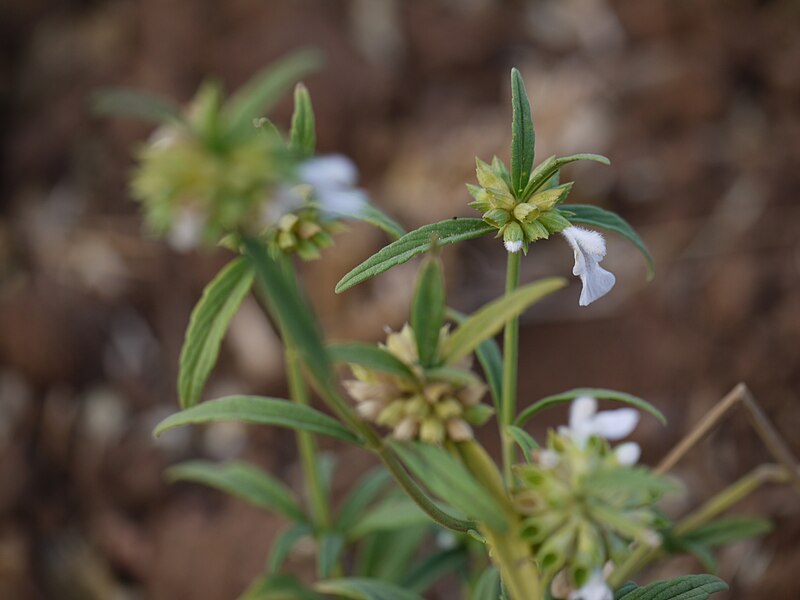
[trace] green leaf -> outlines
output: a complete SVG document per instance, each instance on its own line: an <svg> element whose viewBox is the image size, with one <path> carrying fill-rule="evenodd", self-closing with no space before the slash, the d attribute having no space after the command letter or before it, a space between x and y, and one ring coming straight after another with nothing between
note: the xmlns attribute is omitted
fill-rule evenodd
<svg viewBox="0 0 800 600"><path fill-rule="evenodd" d="M340 507L336 524L337 528L347 535L356 525L369 505L388 485L391 481L391 476L385 469L379 467L363 476L351 490Z"/></svg>
<svg viewBox="0 0 800 600"><path fill-rule="evenodd" d="M239 600L324 600L320 595L302 585L293 575L275 574L268 574L253 582L249 588L239 597Z"/></svg>
<svg viewBox="0 0 800 600"><path fill-rule="evenodd" d="M295 104L291 122L290 135L290 147L302 157L311 157L314 153L316 141L315 119L313 109L309 92L303 83L299 83L295 86L294 97Z"/></svg>
<svg viewBox="0 0 800 600"><path fill-rule="evenodd" d="M155 437L172 428L188 424L230 420L257 424L274 425L326 435L359 445L359 439L335 419L308 406L297 404L286 400L255 396L238 395L225 397L200 404L169 416L158 424L154 432Z"/></svg>
<svg viewBox="0 0 800 600"><path fill-rule="evenodd" d="M511 178L514 193L518 194L522 192L528 182L534 158L535 135L530 106L520 72L515 67L511 72L512 106L512 140L511 163Z"/></svg>
<svg viewBox="0 0 800 600"><path fill-rule="evenodd" d="M404 378L416 378L409 367L389 351L379 346L360 342L349 342L351 343L333 344L328 347L329 356L335 361L361 365L370 369L394 375Z"/></svg>
<svg viewBox="0 0 800 600"><path fill-rule="evenodd" d="M345 538L340 533L327 531L321 534L319 538L318 554L318 576L321 578L331 577L344 547L345 543Z"/></svg>
<svg viewBox="0 0 800 600"><path fill-rule="evenodd" d="M269 110L296 81L318 68L321 64L321 57L318 52L311 50L302 50L290 54L256 75L236 92L226 103L225 112L228 122L229 131L235 135L242 133L253 127L253 120Z"/></svg>
<svg viewBox="0 0 800 600"><path fill-rule="evenodd" d="M531 452L540 446L531 435L519 427L509 425L505 428L507 433L520 448L522 451L526 462L531 462Z"/></svg>
<svg viewBox="0 0 800 600"><path fill-rule="evenodd" d="M360 576L384 580L393 583L399 583L409 570L411 559L419 553L421 544L428 534L429 526L418 526L399 530L387 531L380 531L366 537L360 545L356 573Z"/></svg>
<svg viewBox="0 0 800 600"><path fill-rule="evenodd" d="M437 257L429 256L424 262L417 279L416 290L412 301L411 314L411 324L416 340L420 363L424 367L429 367L434 365L436 361L441 328L444 322L445 302L444 280L441 263Z"/></svg>
<svg viewBox="0 0 800 600"><path fill-rule="evenodd" d="M245 462L233 461L222 464L198 460L182 463L167 469L166 476L172 481L188 481L201 483L228 493L261 508L274 510L295 521L305 522L307 518L294 493L282 482L252 465Z"/></svg>
<svg viewBox="0 0 800 600"><path fill-rule="evenodd" d="M279 325L283 335L298 352L303 362L310 372L318 386L323 387L329 385L331 373L327 352L322 341L322 337L310 307L299 291L291 266L285 256L281 255L275 260L271 257L262 243L247 237L244 241L247 256L252 263L258 276L261 290L271 313Z"/></svg>
<svg viewBox="0 0 800 600"><path fill-rule="evenodd" d="M728 589L727 584L715 576L709 575L687 575L667 581L660 581L642 587L638 587L618 597L618 600L706 600L711 594Z"/></svg>
<svg viewBox="0 0 800 600"><path fill-rule="evenodd" d="M469 600L498 600L501 592L500 585L500 577L499 572L493 565L484 570L477 582Z"/></svg>
<svg viewBox="0 0 800 600"><path fill-rule="evenodd" d="M474 351L483 370L485 378L489 386L496 413L501 415L502 389L502 356L497 342L494 339L490 338L479 344ZM467 316L451 308L447 308L447 313L448 317L460 325L467 319Z"/></svg>
<svg viewBox="0 0 800 600"><path fill-rule="evenodd" d="M567 204L561 207L573 214L567 218L571 223L591 225L615 232L626 238L637 247L646 259L648 272L648 281L655 276L655 267L653 258L643 241L630 224L617 214L593 205Z"/></svg>
<svg viewBox="0 0 800 600"><path fill-rule="evenodd" d="M377 531L387 531L422 525L430 524L431 520L414 502L404 495L391 495L380 502L362 514L360 520L350 529L349 534L352 538L356 539Z"/></svg>
<svg viewBox="0 0 800 600"><path fill-rule="evenodd" d="M100 115L121 116L134 118L156 123L185 123L180 108L177 104L166 98L152 94L126 89L107 89L98 91L92 98L93 110Z"/></svg>
<svg viewBox="0 0 800 600"><path fill-rule="evenodd" d="M217 274L204 290L201 298L193 310L181 352L178 382L179 399L182 408L187 408L199 402L206 382L216 362L222 340L234 315L252 286L254 274L250 264L246 259L240 257L233 260Z"/></svg>
<svg viewBox="0 0 800 600"><path fill-rule="evenodd" d="M401 587L418 593L422 593L448 573L459 570L465 570L468 565L468 557L463 547L458 547L433 554L412 568L401 581Z"/></svg>
<svg viewBox="0 0 800 600"><path fill-rule="evenodd" d="M555 277L543 279L520 288L509 294L487 304L474 313L450 335L443 349L443 359L446 364L452 364L469 355L481 343L497 334L507 321L516 317L532 304L544 297L564 287L567 282L562 278Z"/></svg>
<svg viewBox="0 0 800 600"><path fill-rule="evenodd" d="M479 483L462 463L441 448L421 443L410 444L395 442L389 442L393 449L416 477L435 494L469 517L485 523L499 531L505 530L507 526L504 510L490 492L483 487Z"/></svg>
<svg viewBox="0 0 800 600"><path fill-rule="evenodd" d="M346 274L338 283L335 289L336 293L340 293L374 276L384 272L393 267L406 262L415 256L426 251L430 248L431 239L435 236L439 246L451 244L470 239L478 238L494 231L494 228L479 219L450 219L433 224L426 225L405 235L388 245Z"/></svg>
<svg viewBox="0 0 800 600"><path fill-rule="evenodd" d="M610 165L610 160L602 155L587 153L580 153L564 157L558 157L552 156L547 158L534 169L520 198L526 199L536 191L541 188L546 188L550 186L554 177L564 165L581 160L587 160L602 163L600 164Z"/></svg>
<svg viewBox="0 0 800 600"><path fill-rule="evenodd" d="M762 536L771 531L773 526L769 520L759 517L736 516L719 519L690 531L682 536L683 540L698 544L702 544L709 547L716 547L742 540Z"/></svg>
<svg viewBox="0 0 800 600"><path fill-rule="evenodd" d="M304 523L298 523L280 533L272 544L267 568L269 574L275 574L280 569L296 543L302 539L313 535L313 528L310 524Z"/></svg>
<svg viewBox="0 0 800 600"><path fill-rule="evenodd" d="M389 235L392 239L396 240L405 235L406 232L401 225L375 205L370 203L364 203L359 210L347 214L351 218L365 222L381 229Z"/></svg>
<svg viewBox="0 0 800 600"><path fill-rule="evenodd" d="M325 581L321 581L315 584L315 589L323 593L330 594L354 600L424 600L418 594L395 585L377 579L357 578L330 579Z"/></svg>
<svg viewBox="0 0 800 600"><path fill-rule="evenodd" d="M546 397L523 410L516 418L513 424L520 427L536 414L544 410L563 403L568 402L582 396L592 397L598 399L607 399L621 402L631 405L652 415L662 423L666 425L666 418L660 411L647 401L627 393L600 388L578 388Z"/></svg>
<svg viewBox="0 0 800 600"><path fill-rule="evenodd" d="M628 593L638 587L636 583L631 581L628 581L620 587L617 591L615 595L615 600L617 600L623 596L623 595Z"/></svg>

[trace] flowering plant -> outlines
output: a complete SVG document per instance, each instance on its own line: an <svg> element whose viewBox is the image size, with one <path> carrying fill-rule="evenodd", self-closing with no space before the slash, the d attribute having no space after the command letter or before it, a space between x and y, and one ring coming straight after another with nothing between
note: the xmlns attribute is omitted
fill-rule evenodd
<svg viewBox="0 0 800 600"><path fill-rule="evenodd" d="M607 253L603 236L585 225L624 235L645 255L652 276L652 260L642 240L622 217L594 206L565 203L573 185L559 181L561 167L576 160L609 161L592 153L548 158L534 168L534 127L520 72L512 70L512 143L510 169L496 156L490 164L477 160L477 185L467 185L482 218L447 220L407 232L368 202L366 193L356 187L356 167L342 156L314 157L315 126L310 97L304 86L295 87L295 110L287 137L260 113L314 63L303 53L283 61L224 103L219 87L205 86L185 112L166 101L118 91L103 95L100 106L156 119L161 124L142 152L131 186L152 230L180 249L219 243L239 254L209 283L191 317L181 357L178 389L182 409L157 425L156 435L175 427L229 419L295 429L305 484L304 500L274 476L246 463L189 462L170 468L170 479L204 483L284 515L289 525L275 541L267 570L241 597L250 599L291 598L417 599L442 576L474 600L558 598L572 600L702 600L727 586L713 575L694 575L638 586L630 580L655 559L670 553L694 553L713 571L713 547L765 532L769 525L760 518L719 518L722 513L764 481L800 481L795 462L742 385L722 402L727 409L740 402L750 409L780 464L762 468L676 523L656 506L661 498L681 489L666 473L714 423L707 419L655 469L638 464L640 448L631 441L613 444L633 433L642 412L664 423L663 414L643 399L612 390L580 388L545 398L517 411L518 316L530 306L564 287L563 277L546 278L520 286L520 262L531 244L560 232L574 250L574 274L582 279L581 306L610 293L616 278L599 264ZM376 345L357 342L326 345L297 279L291 258L313 259L331 243L344 218L360 218L382 227L395 240L342 277L335 290L340 293L420 254L427 254L420 268L407 324ZM290 399L238 395L203 401L202 394L230 319L251 289L255 291L283 340ZM441 248L496 232L508 252L506 293L467 316L447 308ZM335 512L325 467L315 448L318 435L333 437L376 455L382 466L364 476ZM292 548L304 537L314 540L318 581L302 581L281 569ZM569 422L538 442L524 427L538 412L571 401ZM495 415L502 443L502 458L497 464L479 442L475 431ZM598 399L627 404L619 409L598 411ZM330 412L311 407L312 388ZM481 367L482 377L472 370L473 355ZM503 329L502 351L493 339Z"/></svg>

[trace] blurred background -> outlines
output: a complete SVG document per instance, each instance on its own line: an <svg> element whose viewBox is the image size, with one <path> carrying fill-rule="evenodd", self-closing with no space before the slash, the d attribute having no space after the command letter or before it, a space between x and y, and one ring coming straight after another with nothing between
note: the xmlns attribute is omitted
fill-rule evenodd
<svg viewBox="0 0 800 600"><path fill-rule="evenodd" d="M263 567L269 544L282 521L199 485L166 485L161 474L167 465L193 457L246 457L289 481L299 480L290 432L228 425L178 430L156 442L149 435L154 424L177 408L175 381L184 328L204 285L227 259L225 253L180 255L142 234L140 217L125 188L133 153L151 130L142 124L94 117L87 99L98 86L122 85L164 94L186 102L204 78L217 75L231 91L272 60L299 46L324 50L327 68L307 80L316 109L320 152L342 152L354 158L373 200L410 229L431 221L472 214L464 183L474 181L474 157L508 156L510 136L509 69L517 65L526 80L537 130L537 161L553 153L596 152L611 157L611 168L589 163L567 167L563 178L578 180L570 200L614 209L635 225L656 258L657 277L648 285L642 258L629 244L610 234L606 266L618 276L612 294L586 309L577 306L579 282L530 311L523 321L521 403L577 386L611 387L645 397L668 414L668 428L646 417L633 437L644 446L644 462L655 463L729 388L744 380L795 452L800 452L800 203L800 4L791 0L553 0L538 2L487 0L141 0L3 0L0 4L0 119L2 166L0 217L0 598L191 598L195 600L234 598ZM380 231L354 224L318 262L303 265L306 286L331 339L379 339L384 325L399 326L405 321L415 262L336 297L332 290L339 277L386 242ZM720 575L732 585L728 598L800 599L800 500L789 490L770 486L742 504L741 512L766 514L777 524L770 536L730 547L720 556ZM236 392L285 394L279 342L249 300L234 320L206 395ZM671 509L683 512L770 458L742 411L737 411L675 471L692 490ZM450 303L467 311L502 293L505 252L491 237L445 250ZM572 253L565 242L537 243L523 262L523 280L572 271ZM370 460L324 441L339 459L335 488L345 489ZM693 559L680 559L647 574L647 579L703 570ZM288 127L289 98L271 116ZM301 573L311 562L301 554L292 560ZM564 420L564 412L554 411L549 424Z"/></svg>

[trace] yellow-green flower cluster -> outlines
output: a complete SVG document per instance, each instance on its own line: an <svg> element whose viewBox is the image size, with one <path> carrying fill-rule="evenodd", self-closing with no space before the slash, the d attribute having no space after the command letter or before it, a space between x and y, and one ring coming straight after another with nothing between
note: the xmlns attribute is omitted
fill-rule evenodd
<svg viewBox="0 0 800 600"><path fill-rule="evenodd" d="M439 444L446 440L463 441L473 438L472 425L482 424L492 414L492 409L480 402L486 391L486 385L469 370L469 359L453 367L424 369L419 363L419 356L413 330L407 323L401 331L389 333L384 348L408 367L410 372L406 377L370 369L360 365L350 365L355 379L343 382L347 390L357 402L357 410L363 418L392 429L394 438L402 440L418 439L428 443ZM440 333L439 345L443 344L448 335L446 326Z"/></svg>
<svg viewBox="0 0 800 600"><path fill-rule="evenodd" d="M467 184L468 190L474 199L469 205L483 213L483 220L488 224L498 229L498 236L503 236L505 248L510 252L527 251L529 244L539 239L546 238L570 226L570 222L555 208L566 199L572 187L572 183L557 185L557 173L548 179L542 179L539 175L554 166L554 157L545 161L531 173L528 187L519 194L514 192L508 171L502 161L495 157L490 165L476 158L478 186Z"/></svg>
<svg viewBox="0 0 800 600"><path fill-rule="evenodd" d="M520 485L514 492L515 505L523 517L523 536L531 545L539 568L546 580L557 578L553 588L555 597L564 597L555 588L577 589L583 586L610 561L616 565L628 554L631 541L654 545L660 541L655 529L657 515L652 505L671 487L668 483L641 467L631 467L621 454L612 450L605 439L594 435L583 444L570 436L550 432L547 448L534 451L532 463L514 467Z"/></svg>
<svg viewBox="0 0 800 600"><path fill-rule="evenodd" d="M279 185L291 175L292 160L283 144L275 137L253 129L243 134L227 131L219 87L211 85L202 88L182 119L159 127L148 144L139 153L139 162L132 179L132 195L144 205L147 224L158 235L165 235L179 249L189 249L199 245L214 245L227 234L239 232L260 233L265 227L264 217L269 214L269 205L280 200Z"/></svg>

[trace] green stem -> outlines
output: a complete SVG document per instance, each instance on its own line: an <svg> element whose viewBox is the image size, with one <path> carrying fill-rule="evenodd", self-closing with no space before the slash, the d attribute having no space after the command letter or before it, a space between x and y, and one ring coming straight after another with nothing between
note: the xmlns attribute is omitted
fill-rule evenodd
<svg viewBox="0 0 800 600"><path fill-rule="evenodd" d="M325 530L331 526L331 512L316 458L317 452L314 437L310 432L297 430L296 435L297 442L307 494L313 521L318 530ZM297 352L287 343L285 347L285 353L286 369L290 395L291 399L299 404L305 405L309 404L308 390L305 383L299 358Z"/></svg>
<svg viewBox="0 0 800 600"><path fill-rule="evenodd" d="M512 424L516 413L516 398L519 326L518 317L508 321L505 326L503 344L503 375L501 413L499 423L501 430L503 469L506 485L511 487L512 481L512 473L511 466L514 461L514 441L506 431L506 427ZM508 253L506 281L506 296L516 290L519 284L519 276L521 257L521 252Z"/></svg>

